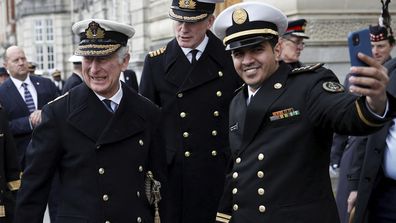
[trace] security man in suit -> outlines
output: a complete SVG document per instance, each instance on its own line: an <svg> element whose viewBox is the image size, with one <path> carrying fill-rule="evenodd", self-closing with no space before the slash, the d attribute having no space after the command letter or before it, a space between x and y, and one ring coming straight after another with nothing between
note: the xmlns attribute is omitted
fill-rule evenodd
<svg viewBox="0 0 396 223"><path fill-rule="evenodd" d="M82 58L81 56L73 55L69 58L69 62L72 62L73 66L73 70L71 76L68 78L66 80L62 89L62 94L66 93L68 91L72 88L82 83L83 82L82 75Z"/></svg>
<svg viewBox="0 0 396 223"><path fill-rule="evenodd" d="M20 186L20 168L19 170L16 154L16 146L13 138L8 126L8 121L4 110L0 105L0 223L12 223L13 221L15 205L16 193Z"/></svg>
<svg viewBox="0 0 396 223"><path fill-rule="evenodd" d="M278 9L268 4L255 2L247 2L231 6L220 14L214 24L214 33L224 41L227 50L231 51L235 69L246 83L231 102L230 109L230 141L232 162L227 174L225 191L220 203L217 222L247 223L274 222L335 223L339 221L328 172L329 155L333 131L355 134L365 134L377 130L394 114L395 98L387 96L386 87L388 81L387 70L370 57L360 54L360 59L373 67L352 67L352 72L358 73L360 77L352 77L350 91L365 96L358 97L345 91L334 73L318 64L293 70L285 63L277 60L279 55L278 38L285 32L287 24L286 16ZM368 88L364 88L357 86L363 84Z"/></svg>
<svg viewBox="0 0 396 223"><path fill-rule="evenodd" d="M6 50L4 64L10 75L10 78L5 81L0 87L0 102L7 114L11 131L17 145L17 155L18 161L22 170L24 169L24 159L25 151L31 138L32 131L41 121L41 108L50 101L54 99L59 95L56 86L50 79L28 74L28 64L23 49L17 46L11 46Z"/></svg>
<svg viewBox="0 0 396 223"><path fill-rule="evenodd" d="M166 161L159 130L160 110L152 103L132 90L119 80L120 73L127 68L130 57L126 41L134 35L134 27L112 21L96 19L88 19L74 24L72 28L73 32L80 35L81 40L75 54L83 56L82 73L85 81L43 108L43 122L35 129L26 158L26 166L17 200L15 223L42 223L43 217L51 179L56 171L59 171L60 183L59 207L55 221L60 223L93 222L109 223L124 222L158 222L161 213L160 192L165 189Z"/></svg>
<svg viewBox="0 0 396 223"><path fill-rule="evenodd" d="M279 41L280 42L281 52L280 57L284 62L288 64L293 68L298 68L304 66L299 60L301 53L303 50L305 45L304 40L310 37L305 33L305 29L307 22L305 19L299 19L297 20L292 20L288 22L288 27L286 31Z"/></svg>
<svg viewBox="0 0 396 223"><path fill-rule="evenodd" d="M228 110L230 101L235 94L235 90L242 84L232 65L230 54L225 52L223 43L210 32L214 19L213 13L216 1L199 1L191 0L185 1L173 0L169 15L174 21L175 38L164 47L147 55L145 60L140 87L140 93L161 107L164 114L164 121L163 126L169 173L169 194L168 213L169 221L175 223L203 223L214 222L218 204L223 188L226 164L229 158L228 129Z"/></svg>

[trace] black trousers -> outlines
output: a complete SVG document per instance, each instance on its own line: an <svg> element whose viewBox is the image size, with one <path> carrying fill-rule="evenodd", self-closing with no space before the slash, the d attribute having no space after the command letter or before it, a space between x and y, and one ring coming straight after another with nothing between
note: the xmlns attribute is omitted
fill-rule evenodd
<svg viewBox="0 0 396 223"><path fill-rule="evenodd" d="M396 223L396 181L388 178L384 177L381 181L378 186L374 191L370 199L369 210L369 223Z"/></svg>

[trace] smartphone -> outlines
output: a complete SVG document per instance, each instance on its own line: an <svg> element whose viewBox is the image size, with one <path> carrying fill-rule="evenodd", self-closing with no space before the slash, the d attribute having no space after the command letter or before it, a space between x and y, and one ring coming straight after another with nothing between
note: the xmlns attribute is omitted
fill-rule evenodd
<svg viewBox="0 0 396 223"><path fill-rule="evenodd" d="M349 49L350 59L351 66L368 66L368 65L359 59L357 55L360 52L372 57L371 45L369 29L365 28L360 30L355 31L348 34L348 45Z"/></svg>

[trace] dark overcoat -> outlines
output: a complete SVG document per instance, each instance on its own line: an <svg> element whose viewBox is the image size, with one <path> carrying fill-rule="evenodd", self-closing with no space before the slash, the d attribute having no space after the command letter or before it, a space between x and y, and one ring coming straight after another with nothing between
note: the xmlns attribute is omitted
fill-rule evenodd
<svg viewBox="0 0 396 223"><path fill-rule="evenodd" d="M248 106L246 105L247 87L240 91L233 100L230 107L230 141L232 156L232 163L226 179L226 188L220 204L220 209L217 215L217 222L247 223L270 222L306 223L335 223L339 221L328 170L333 131L343 134L365 134L378 129L385 121L371 114L366 107L364 100L344 92L336 77L330 70L316 66L301 68L292 72L289 66L281 62L279 69L267 79L253 98Z"/></svg>
<svg viewBox="0 0 396 223"><path fill-rule="evenodd" d="M19 188L20 184L20 171L18 165L16 154L16 146L13 138L8 126L8 121L4 110L0 105L0 223L13 223L13 218L15 206L15 198L16 192Z"/></svg>
<svg viewBox="0 0 396 223"><path fill-rule="evenodd" d="M165 190L165 177L166 167L165 152L160 145L161 141L159 133L160 111L156 106L146 99L140 96L133 90L122 84L123 96L118 108L114 114L110 113L94 93L85 84L81 84L71 90L66 94L44 107L42 114L42 122L34 131L31 143L26 154L26 167L17 200L16 223L42 223L52 178L55 172L59 171L60 187L59 203L56 220L57 223L103 223L108 221L113 223L136 222L152 223L154 212L145 195L145 177L147 171L152 171L156 179L160 180Z"/></svg>
<svg viewBox="0 0 396 223"><path fill-rule="evenodd" d="M225 167L230 155L228 140L228 118L229 104L241 82L234 69L230 55L224 49L224 45L212 33L208 32L209 41L202 55L193 67L174 38L166 47L150 53L146 58L139 88L142 95L148 98L161 107L164 117L164 123L162 127L164 135L169 169L169 213L170 221L176 223L203 223L214 222L219 199L222 193L225 174Z"/></svg>

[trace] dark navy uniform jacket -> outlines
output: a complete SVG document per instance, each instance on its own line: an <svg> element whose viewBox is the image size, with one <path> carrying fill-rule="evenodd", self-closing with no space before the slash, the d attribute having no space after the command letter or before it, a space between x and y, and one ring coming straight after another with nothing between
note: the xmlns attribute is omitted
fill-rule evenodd
<svg viewBox="0 0 396 223"><path fill-rule="evenodd" d="M15 198L16 192L19 188L20 184L20 171L16 155L16 146L13 138L8 126L8 121L4 110L0 105L0 223L13 223L13 218L15 206Z"/></svg>
<svg viewBox="0 0 396 223"><path fill-rule="evenodd" d="M210 32L208 32L209 41L202 55L193 67L174 38L166 47L150 53L146 58L139 88L142 95L148 98L161 107L164 117L163 132L165 136L165 148L167 155L169 171L169 192L170 204L168 205L170 222L197 223L203 223L214 222L219 199L222 193L225 174L225 169L230 153L228 141L228 118L229 104L241 82L234 69L230 55L225 52L223 43Z"/></svg>
<svg viewBox="0 0 396 223"><path fill-rule="evenodd" d="M366 134L379 129L387 119L380 119L369 112L363 99L344 92L336 77L330 70L316 66L296 69L293 73L289 66L281 62L278 70L266 80L253 98L248 106L246 105L247 87L243 88L233 100L230 107L230 141L232 156L232 162L226 180L226 187L217 216L218 222L246 223L270 222L307 223L335 223L339 221L328 170L333 131L343 134Z"/></svg>
<svg viewBox="0 0 396 223"><path fill-rule="evenodd" d="M26 153L26 167L17 200L16 223L42 223L43 215L46 207L48 195L54 173L58 170L60 179L59 200L56 222L61 223L96 223L153 222L154 209L149 204L145 192L146 171L152 171L155 178L160 181L165 190L166 161L159 133L160 112L157 107L122 83L123 97L116 111L113 115L91 90L84 84L80 84L53 102L44 107L42 114L42 122L34 131L31 143Z"/></svg>

